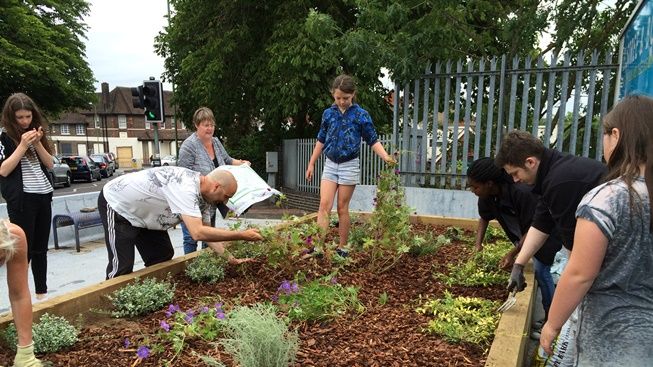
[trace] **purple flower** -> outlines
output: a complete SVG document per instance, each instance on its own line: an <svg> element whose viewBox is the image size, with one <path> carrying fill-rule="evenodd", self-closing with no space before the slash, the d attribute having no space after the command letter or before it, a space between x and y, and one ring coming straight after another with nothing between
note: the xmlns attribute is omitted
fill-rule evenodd
<svg viewBox="0 0 653 367"><path fill-rule="evenodd" d="M338 281L336 277L332 277L330 281L332 284L338 284Z"/></svg>
<svg viewBox="0 0 653 367"><path fill-rule="evenodd" d="M142 359L149 357L150 353L150 349L146 346L140 346L137 351L137 356Z"/></svg>
<svg viewBox="0 0 653 367"><path fill-rule="evenodd" d="M170 304L167 311L166 312L166 317L170 317L176 312L180 310L179 306L177 305Z"/></svg>
<svg viewBox="0 0 653 367"><path fill-rule="evenodd" d="M223 319L225 318L225 314L222 312L218 312L216 316L217 316L217 318L222 320Z"/></svg>
<svg viewBox="0 0 653 367"><path fill-rule="evenodd" d="M283 292L286 294L290 294L291 292L291 286L289 281L285 280L281 283L281 284L278 290Z"/></svg>
<svg viewBox="0 0 653 367"><path fill-rule="evenodd" d="M202 306L201 313L205 313L209 312L209 308L206 306L204 306L203 308Z"/></svg>
<svg viewBox="0 0 653 367"><path fill-rule="evenodd" d="M299 287L297 283L295 282L293 282L291 286L291 292L294 293L298 293L299 291Z"/></svg>
<svg viewBox="0 0 653 367"><path fill-rule="evenodd" d="M279 298L278 295L279 294L273 294L271 298L273 302L277 302Z"/></svg>
<svg viewBox="0 0 653 367"><path fill-rule="evenodd" d="M185 321L189 324L191 324L193 321L193 314L191 313L189 314L187 314L184 318Z"/></svg>
<svg viewBox="0 0 653 367"><path fill-rule="evenodd" d="M130 340L127 338L125 338L123 344L124 348L128 348L131 344Z"/></svg>
<svg viewBox="0 0 653 367"><path fill-rule="evenodd" d="M166 331L167 332L171 331L170 330L170 326L166 321L162 320L161 322L160 320L160 327Z"/></svg>
<svg viewBox="0 0 653 367"><path fill-rule="evenodd" d="M308 246L311 246L313 241L312 238L313 237L309 235L306 239L305 242Z"/></svg>
<svg viewBox="0 0 653 367"><path fill-rule="evenodd" d="M398 169L399 168L395 169L394 173L396 174L394 175L399 175L400 174L400 170Z"/></svg>

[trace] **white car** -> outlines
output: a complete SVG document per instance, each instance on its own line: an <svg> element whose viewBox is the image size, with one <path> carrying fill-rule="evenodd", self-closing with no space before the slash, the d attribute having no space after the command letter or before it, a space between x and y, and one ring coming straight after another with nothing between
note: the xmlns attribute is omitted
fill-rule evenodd
<svg viewBox="0 0 653 367"><path fill-rule="evenodd" d="M163 157L161 160L161 165L164 166L175 166L177 165L177 161L176 157L172 155L170 155Z"/></svg>

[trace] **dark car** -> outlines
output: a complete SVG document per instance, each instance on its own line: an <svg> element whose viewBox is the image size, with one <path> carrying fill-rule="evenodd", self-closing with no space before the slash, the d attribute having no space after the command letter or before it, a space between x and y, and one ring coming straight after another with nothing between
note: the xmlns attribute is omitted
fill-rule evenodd
<svg viewBox="0 0 653 367"><path fill-rule="evenodd" d="M115 169L115 163L111 161L109 155L102 153L93 154L89 157L98 164L102 177L109 178L107 177L113 176Z"/></svg>
<svg viewBox="0 0 653 367"><path fill-rule="evenodd" d="M92 182L95 178L99 182L102 178L99 166L90 157L86 156L62 156L62 161L66 162L70 168L72 173L72 180L84 180L88 182Z"/></svg>
<svg viewBox="0 0 653 367"><path fill-rule="evenodd" d="M47 170L50 176L49 178L53 187L57 185L62 185L65 187L70 187L72 180L72 175L70 167L66 163L61 161L58 157L53 156L53 168Z"/></svg>

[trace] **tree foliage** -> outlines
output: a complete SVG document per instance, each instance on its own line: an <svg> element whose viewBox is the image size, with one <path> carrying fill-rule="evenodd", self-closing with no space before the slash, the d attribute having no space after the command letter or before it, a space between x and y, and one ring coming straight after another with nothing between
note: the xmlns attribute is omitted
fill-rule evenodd
<svg viewBox="0 0 653 367"><path fill-rule="evenodd" d="M409 80L422 74L429 63L436 60L507 55L538 55L541 51L538 46L543 32L553 29L552 50L583 49L590 47L613 47L616 35L632 8L630 1L617 0L615 8L601 8L596 0L564 1L514 0L499 1L493 0L292 0L244 1L170 0L174 10L169 27L156 38L157 51L166 59L166 77L178 85L175 99L186 122L198 106L206 105L213 109L217 119L217 133L232 150L244 137L258 131L265 132L258 149L268 149L280 144L280 138L316 136L322 112L332 101L329 91L330 81L342 71L354 75L358 83L357 101L372 114L377 129L388 131L391 125L392 107L386 100L389 91L379 79L386 76L399 81Z"/></svg>
<svg viewBox="0 0 653 367"><path fill-rule="evenodd" d="M55 114L76 107L87 107L89 102L94 98L93 75L85 59L85 47L83 40L86 27L81 18L89 13L89 4L83 0L69 0L25 1L9 0L0 2L0 79L0 100L4 101L11 93L24 92L34 99L40 107L50 114Z"/></svg>

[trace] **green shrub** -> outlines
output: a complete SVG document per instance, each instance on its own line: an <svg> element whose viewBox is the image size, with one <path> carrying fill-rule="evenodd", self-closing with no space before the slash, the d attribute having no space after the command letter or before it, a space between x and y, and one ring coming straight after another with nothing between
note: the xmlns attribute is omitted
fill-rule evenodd
<svg viewBox="0 0 653 367"><path fill-rule="evenodd" d="M280 286L275 297L281 310L287 312L288 316L291 320L313 321L319 321L333 319L351 310L358 312L362 312L365 308L359 301L357 297L358 288L352 287L345 287L340 284L338 284L335 277L327 277L314 280L300 287L297 282L284 281Z"/></svg>
<svg viewBox="0 0 653 367"><path fill-rule="evenodd" d="M450 239L443 235L438 235L435 239L430 232L426 237L422 237L418 236L414 237L413 241L410 246L409 254L417 257L436 253L440 247L451 243Z"/></svg>
<svg viewBox="0 0 653 367"><path fill-rule="evenodd" d="M33 324L32 328L35 353L53 353L73 345L78 339L78 335L79 331L66 320L62 317L51 315L45 312L41 317L39 322ZM10 347L15 350L18 341L16 328L13 322L7 328L5 332L5 339Z"/></svg>
<svg viewBox="0 0 653 367"><path fill-rule="evenodd" d="M160 281L155 278L148 278L142 281L137 278L134 282L114 292L108 296L113 305L114 309L111 314L115 317L132 317L146 314L160 309L171 302L174 296L175 286L168 280L164 281Z"/></svg>
<svg viewBox="0 0 653 367"><path fill-rule="evenodd" d="M257 304L249 307L239 307L232 311L226 319L226 336L221 342L227 352L232 355L237 365L244 367L282 367L294 365L296 354L299 348L299 339L297 333L289 330L286 322L276 316L276 309L270 305Z"/></svg>
<svg viewBox="0 0 653 367"><path fill-rule="evenodd" d="M419 313L433 316L425 330L426 332L442 336L446 341L457 343L462 341L483 346L487 346L492 339L501 314L496 312L499 302L469 297L454 297L446 291L443 299L428 300L423 306L415 309Z"/></svg>
<svg viewBox="0 0 653 367"><path fill-rule="evenodd" d="M224 279L227 260L224 256L220 256L210 249L204 251L186 266L185 273L193 282L215 283Z"/></svg>
<svg viewBox="0 0 653 367"><path fill-rule="evenodd" d="M512 244L507 241L499 241L495 244L491 244L484 246L483 250L475 253L470 259L465 262L448 265L449 273L446 275L437 273L436 278L442 280L446 285L479 286L486 286L507 283L509 273L500 270L498 265L501 259L511 248Z"/></svg>

